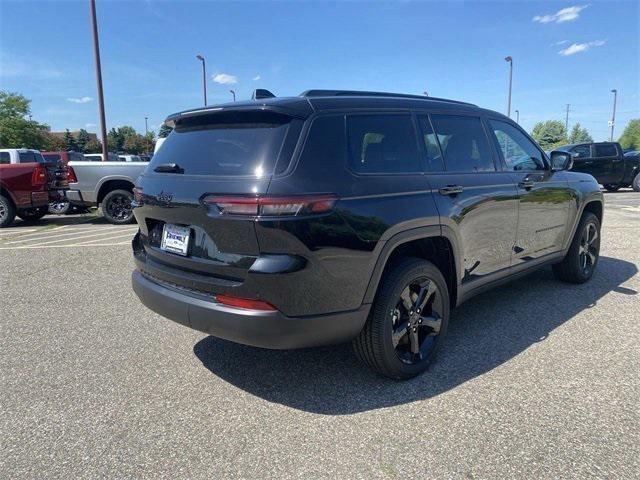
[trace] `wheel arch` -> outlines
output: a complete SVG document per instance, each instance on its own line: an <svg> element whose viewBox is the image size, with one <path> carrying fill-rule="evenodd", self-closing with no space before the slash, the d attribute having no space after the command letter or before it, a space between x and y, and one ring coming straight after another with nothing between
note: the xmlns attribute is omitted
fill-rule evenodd
<svg viewBox="0 0 640 480"><path fill-rule="evenodd" d="M0 194L4 196L6 198L11 202L12 202L14 208L17 208L16 203L16 201L12 194L10 190L5 187L1 182L0 184Z"/></svg>
<svg viewBox="0 0 640 480"><path fill-rule="evenodd" d="M98 194L96 198L96 203L100 204L103 200L106 195L111 191L120 189L125 190L132 192L135 185L130 179L126 178L111 178L106 180L100 185L98 190Z"/></svg>
<svg viewBox="0 0 640 480"><path fill-rule="evenodd" d="M447 281L451 307L455 307L457 303L458 282L459 278L458 274L460 265L458 242L448 227L438 226L421 227L398 233L385 242L377 259L363 302L367 304L373 302L381 281L388 270L393 265L401 258L414 257L430 261L438 267Z"/></svg>

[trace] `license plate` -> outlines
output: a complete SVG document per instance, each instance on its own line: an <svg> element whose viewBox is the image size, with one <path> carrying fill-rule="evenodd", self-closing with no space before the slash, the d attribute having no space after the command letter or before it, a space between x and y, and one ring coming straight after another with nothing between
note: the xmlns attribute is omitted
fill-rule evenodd
<svg viewBox="0 0 640 480"><path fill-rule="evenodd" d="M189 227L183 227L171 224L165 224L163 227L163 231L161 245L161 250L179 254L185 256L187 255L189 241L190 231Z"/></svg>

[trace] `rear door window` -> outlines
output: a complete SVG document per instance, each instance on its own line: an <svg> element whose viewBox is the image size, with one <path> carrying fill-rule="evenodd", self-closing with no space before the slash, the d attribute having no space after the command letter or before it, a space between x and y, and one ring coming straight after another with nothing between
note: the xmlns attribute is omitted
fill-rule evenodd
<svg viewBox="0 0 640 480"><path fill-rule="evenodd" d="M0 152L0 164L10 164L10 156L9 152Z"/></svg>
<svg viewBox="0 0 640 480"><path fill-rule="evenodd" d="M19 157L20 163L45 163L45 159L43 157L39 152L28 151L26 152L19 152Z"/></svg>
<svg viewBox="0 0 640 480"><path fill-rule="evenodd" d="M589 145L581 145L574 147L571 151L574 155L575 158L587 158L591 157L591 149Z"/></svg>
<svg viewBox="0 0 640 480"><path fill-rule="evenodd" d="M154 156L150 163L150 170L161 164L176 164L188 175L229 176L254 176L259 177L272 174L291 125L299 121L282 114L265 111L236 112L216 113L178 120L177 125Z"/></svg>
<svg viewBox="0 0 640 480"><path fill-rule="evenodd" d="M466 173L491 172L496 171L492 154L480 117L449 115L431 115L433 126L443 152L447 171Z"/></svg>
<svg viewBox="0 0 640 480"><path fill-rule="evenodd" d="M617 150L615 145L611 144L595 144L595 157L614 157L618 155Z"/></svg>
<svg viewBox="0 0 640 480"><path fill-rule="evenodd" d="M347 126L349 149L349 164L351 169L358 173L417 173L423 170L418 154L417 141L412 117L408 114L374 114L370 115L352 115L347 117Z"/></svg>

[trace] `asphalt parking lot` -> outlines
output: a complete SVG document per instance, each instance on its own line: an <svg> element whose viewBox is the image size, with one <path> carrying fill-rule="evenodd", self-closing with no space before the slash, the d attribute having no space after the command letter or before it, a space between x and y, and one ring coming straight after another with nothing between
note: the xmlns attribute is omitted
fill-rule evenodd
<svg viewBox="0 0 640 480"><path fill-rule="evenodd" d="M592 282L578 286L558 283L548 268L469 301L453 313L448 337L438 360L426 375L402 384L375 376L357 362L348 345L296 351L261 350L216 339L167 321L144 308L131 291L129 278L133 265L129 244L136 226L114 227L92 216L47 217L34 225L17 222L14 227L0 231L0 478L293 478L640 478L640 204L640 194L627 190L607 195L600 265Z"/></svg>

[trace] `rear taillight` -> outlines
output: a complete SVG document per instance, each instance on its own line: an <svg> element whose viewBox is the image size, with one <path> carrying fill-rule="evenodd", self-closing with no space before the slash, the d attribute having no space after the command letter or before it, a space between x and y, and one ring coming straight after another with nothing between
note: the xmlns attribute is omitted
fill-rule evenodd
<svg viewBox="0 0 640 480"><path fill-rule="evenodd" d="M248 299L236 297L225 295L216 295L215 298L218 303L228 306L239 308L252 310L269 311L277 311L276 307L266 302L260 300L252 299Z"/></svg>
<svg viewBox="0 0 640 480"><path fill-rule="evenodd" d="M34 169L32 175L32 180L31 182L33 186L43 185L47 183L47 178L48 176L46 168L43 166L38 164Z"/></svg>
<svg viewBox="0 0 640 480"><path fill-rule="evenodd" d="M78 180L77 179L74 169L70 166L67 165L65 168L66 168L68 182L71 183L77 183Z"/></svg>
<svg viewBox="0 0 640 480"><path fill-rule="evenodd" d="M272 197L245 197L223 196L208 196L203 199L204 203L216 207L220 214L227 215L254 216L298 216L319 214L326 213L332 210L337 200L337 197L326 195L321 196Z"/></svg>

